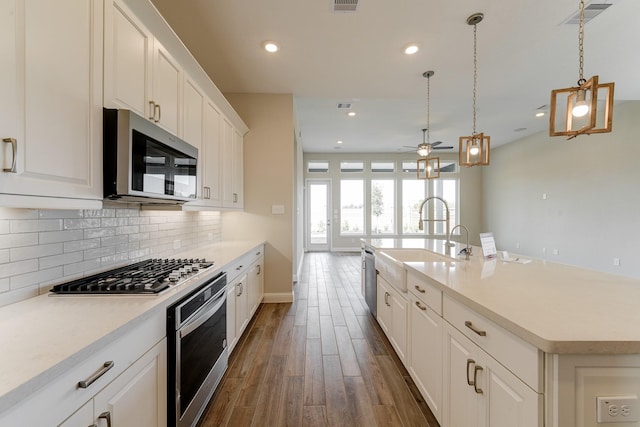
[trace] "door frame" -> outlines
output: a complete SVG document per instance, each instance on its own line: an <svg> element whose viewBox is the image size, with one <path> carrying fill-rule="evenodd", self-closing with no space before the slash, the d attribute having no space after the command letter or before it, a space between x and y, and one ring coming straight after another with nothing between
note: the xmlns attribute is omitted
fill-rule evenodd
<svg viewBox="0 0 640 427"><path fill-rule="evenodd" d="M332 219L332 183L331 179L309 178L305 180L305 191L304 195L305 199L305 216L304 237L305 251L309 252L314 251L330 251L331 248L333 224ZM309 188L311 184L325 184L327 189L326 197L327 197L327 244L312 244L310 235L311 229L310 221L311 217L310 212L310 193Z"/></svg>

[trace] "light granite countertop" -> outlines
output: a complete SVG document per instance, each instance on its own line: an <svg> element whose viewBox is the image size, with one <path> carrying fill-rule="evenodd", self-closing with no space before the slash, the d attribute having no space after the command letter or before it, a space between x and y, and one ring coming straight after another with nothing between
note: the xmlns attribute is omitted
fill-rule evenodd
<svg viewBox="0 0 640 427"><path fill-rule="evenodd" d="M224 270L227 264L255 249L265 242L259 241L242 241L215 244L175 253L175 258L205 258L216 263L213 268L203 271L181 284L159 295L145 296L107 296L103 295L83 296L57 296L43 295L5 306L0 308L0 413L73 367L76 362L106 346L129 331L158 310L163 310L182 297L204 279Z"/></svg>
<svg viewBox="0 0 640 427"><path fill-rule="evenodd" d="M471 259L465 262L462 256L458 262L406 262L406 268L429 277L429 281L449 295L545 352L559 354L640 354L640 279L626 277L520 256L520 260L531 259L529 263L506 262L499 259L484 260L480 247L474 247ZM381 251L387 248L421 248L440 253L444 252L444 241L427 239L365 239L363 243ZM457 254L464 245L457 244L448 255ZM512 253L511 258L519 256Z"/></svg>

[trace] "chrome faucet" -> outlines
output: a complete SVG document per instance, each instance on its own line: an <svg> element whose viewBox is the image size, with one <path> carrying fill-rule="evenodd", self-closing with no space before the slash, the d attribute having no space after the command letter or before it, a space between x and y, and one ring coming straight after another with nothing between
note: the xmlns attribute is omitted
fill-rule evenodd
<svg viewBox="0 0 640 427"><path fill-rule="evenodd" d="M453 233L458 227L463 228L466 232L466 241L465 256L465 260L469 260L470 258L471 252L472 250L469 244L469 231L467 227L461 224L459 224L454 226L450 233L449 233L447 241L449 242L450 241L450 237Z"/></svg>
<svg viewBox="0 0 640 427"><path fill-rule="evenodd" d="M445 221L445 233L447 234L447 238L446 247L451 246L449 238L450 234L449 232L450 220L450 213L449 208L447 202L443 198L436 196L428 197L421 202L419 209L419 224L418 226L420 231L424 230L423 222L426 221L434 222L439 221ZM445 220L431 219L423 219L422 214L424 206L428 201L433 199L441 201L444 205L445 211Z"/></svg>

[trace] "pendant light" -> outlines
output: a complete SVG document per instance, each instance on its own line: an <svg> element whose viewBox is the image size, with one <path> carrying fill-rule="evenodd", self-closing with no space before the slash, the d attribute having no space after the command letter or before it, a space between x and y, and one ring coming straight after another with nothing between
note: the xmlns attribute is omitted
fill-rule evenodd
<svg viewBox="0 0 640 427"><path fill-rule="evenodd" d="M477 88L477 24L483 20L484 15L481 13L475 13L467 18L467 24L473 26L474 41L473 54L474 73L473 74L473 131L471 136L461 136L459 139L459 162L460 166L489 165L490 160L489 156L490 152L490 137L482 133L476 133L476 110Z"/></svg>
<svg viewBox="0 0 640 427"><path fill-rule="evenodd" d="M551 95L550 124L549 136L565 136L570 139L582 134L604 133L611 132L612 126L614 82L600 84L597 75L592 77L588 80L584 79L583 73L584 65L584 11L585 7L584 0L580 0L579 33L579 79L576 87L552 90ZM599 103L604 109L598 109Z"/></svg>
<svg viewBox="0 0 640 427"><path fill-rule="evenodd" d="M427 71L423 73L423 77L427 78L427 128L422 130L423 132L423 143L418 146L417 154L422 157L417 160L417 179L434 179L440 177L440 161L439 157L430 157L431 149L432 147L429 141L430 119L430 78L435 74L434 71Z"/></svg>

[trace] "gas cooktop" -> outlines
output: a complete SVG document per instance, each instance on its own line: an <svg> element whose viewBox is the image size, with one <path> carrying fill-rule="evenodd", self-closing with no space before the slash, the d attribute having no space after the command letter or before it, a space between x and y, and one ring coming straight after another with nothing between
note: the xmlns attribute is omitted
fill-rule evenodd
<svg viewBox="0 0 640 427"><path fill-rule="evenodd" d="M185 280L200 271L211 267L215 264L202 259L151 259L144 261L96 274L54 286L50 291L55 294L125 294L142 295L157 294Z"/></svg>

